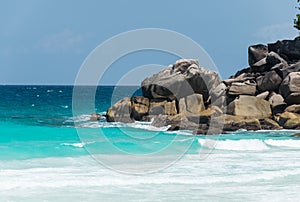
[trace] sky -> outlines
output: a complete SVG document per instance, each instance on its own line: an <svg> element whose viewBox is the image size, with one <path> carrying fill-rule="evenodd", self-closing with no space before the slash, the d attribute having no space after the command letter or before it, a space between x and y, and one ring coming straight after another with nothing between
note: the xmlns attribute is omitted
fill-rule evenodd
<svg viewBox="0 0 300 202"><path fill-rule="evenodd" d="M114 36L127 31L146 28L158 28L171 30L187 36L202 46L214 62L222 78L225 79L240 69L248 66L247 51L248 46L254 44L275 42L280 39L294 39L298 34L297 30L293 28L293 20L297 12L295 8L297 0L228 0L224 1L208 0L189 0L185 1L169 0L153 0L149 1L137 0L111 0L107 1L87 0L51 0L2 0L0 6L0 84L33 84L72 85L83 63L89 54L100 44ZM132 69L146 64L158 64L162 67L175 62L179 58L170 54L154 51L146 51L137 53L133 53L116 61L105 73L101 79L100 84L115 84L127 73ZM150 75L131 76L133 82L139 82L145 77Z"/></svg>

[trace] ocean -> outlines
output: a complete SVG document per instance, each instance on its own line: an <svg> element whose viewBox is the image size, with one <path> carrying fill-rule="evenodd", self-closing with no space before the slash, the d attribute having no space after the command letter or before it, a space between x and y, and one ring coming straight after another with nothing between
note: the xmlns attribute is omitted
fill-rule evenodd
<svg viewBox="0 0 300 202"><path fill-rule="evenodd" d="M137 87L98 86L95 96L95 110L84 109L85 96L93 87L81 87L82 115L77 111L75 116L72 109L73 86L0 86L0 201L300 201L300 139L292 136L296 131L287 130L275 131L239 131L224 135L202 136L193 136L190 131L167 131L167 127L159 128L152 127L149 123L138 122L126 124L122 123L108 123L104 120L96 121L89 121L89 114L96 113L105 114L106 109L115 101L125 96L131 96L133 91L137 95L141 93Z"/></svg>

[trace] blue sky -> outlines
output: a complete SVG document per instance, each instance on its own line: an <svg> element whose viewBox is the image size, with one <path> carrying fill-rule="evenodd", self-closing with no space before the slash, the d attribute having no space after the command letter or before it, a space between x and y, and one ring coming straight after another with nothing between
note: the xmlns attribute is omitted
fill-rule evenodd
<svg viewBox="0 0 300 202"><path fill-rule="evenodd" d="M228 0L224 1L208 0L190 0L186 1L156 0L147 1L135 0L124 1L120 0L100 1L67 0L63 1L55 0L50 1L36 0L2 0L0 4L0 84L73 84L81 65L90 52L101 43L117 34L134 29L149 28L160 28L173 30L189 37L202 46L213 59L222 77L226 78L241 68L247 67L247 47L252 44L274 42L278 39L293 39L298 33L293 27L293 19L296 13L296 0ZM113 84L125 73L135 66L154 63L164 65L175 62L176 57L164 54L147 52L132 55L116 63L113 71L108 71L101 81L104 84Z"/></svg>

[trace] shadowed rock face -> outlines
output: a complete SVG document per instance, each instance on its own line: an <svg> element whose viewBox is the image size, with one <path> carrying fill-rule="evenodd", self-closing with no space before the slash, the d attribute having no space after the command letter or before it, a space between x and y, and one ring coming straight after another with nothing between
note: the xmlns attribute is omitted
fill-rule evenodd
<svg viewBox="0 0 300 202"><path fill-rule="evenodd" d="M272 44L268 44L268 49L269 51L273 51L277 53L286 60L290 62L296 61L300 60L300 40L296 38L295 40L289 40L277 41L277 42Z"/></svg>
<svg viewBox="0 0 300 202"><path fill-rule="evenodd" d="M232 131L240 129L256 130L263 129L269 129L271 130L285 128L290 129L300 129L300 39L275 42L267 46L261 45L250 46L248 50L249 56L249 67L239 71L233 76L226 80L222 81L216 72L200 67L197 60L187 59L178 60L175 64L170 65L161 71L146 79L142 83L142 88L143 96L122 99L107 110L107 121L116 121L125 122L154 120L152 124L157 127L171 125L170 130L187 129L192 130L196 133L205 134L222 133L222 131Z"/></svg>
<svg viewBox="0 0 300 202"><path fill-rule="evenodd" d="M183 97L185 97L195 93L202 94L205 101L209 98L209 90L214 88L222 82L219 76L216 72L199 67L198 61L194 60L183 59L178 61L173 65L171 65L151 77L147 78L142 82L142 86L143 96L151 99L155 99L178 100Z"/></svg>

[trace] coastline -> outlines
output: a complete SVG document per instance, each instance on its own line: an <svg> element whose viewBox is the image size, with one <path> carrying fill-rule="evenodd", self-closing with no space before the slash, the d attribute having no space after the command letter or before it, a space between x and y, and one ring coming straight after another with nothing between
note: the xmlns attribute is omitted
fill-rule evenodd
<svg viewBox="0 0 300 202"><path fill-rule="evenodd" d="M298 37L294 40L285 40L266 45L261 44L250 46L248 50L249 67L238 71L236 74L225 80L221 80L218 73L204 68L200 66L198 60L188 59L182 59L164 69L151 77L145 79L141 84L142 96L125 97L114 104L107 111L106 117L108 122L119 122L130 123L136 121L145 121L154 120L151 125L159 127L171 125L170 130L192 130L194 134L204 134L209 135L234 131L241 129L254 130L259 130L300 129L300 41Z"/></svg>

